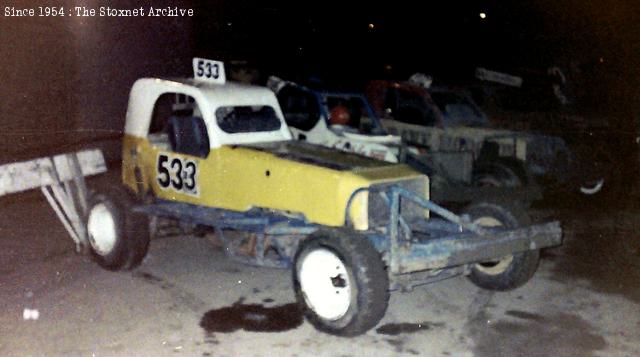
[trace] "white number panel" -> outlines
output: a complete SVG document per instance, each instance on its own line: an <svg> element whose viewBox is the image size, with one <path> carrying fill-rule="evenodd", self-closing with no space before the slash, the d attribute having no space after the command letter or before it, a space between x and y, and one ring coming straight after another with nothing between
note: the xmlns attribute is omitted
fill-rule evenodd
<svg viewBox="0 0 640 357"><path fill-rule="evenodd" d="M224 66L223 62L205 59L195 57L197 58L193 58L193 63L194 77L196 80L209 82L219 84L224 84L226 81Z"/></svg>
<svg viewBox="0 0 640 357"><path fill-rule="evenodd" d="M157 160L156 171L156 178L159 185L163 190L173 190L177 192L195 196L199 196L198 169L198 164L196 161L177 156L175 156L165 153L159 153Z"/></svg>

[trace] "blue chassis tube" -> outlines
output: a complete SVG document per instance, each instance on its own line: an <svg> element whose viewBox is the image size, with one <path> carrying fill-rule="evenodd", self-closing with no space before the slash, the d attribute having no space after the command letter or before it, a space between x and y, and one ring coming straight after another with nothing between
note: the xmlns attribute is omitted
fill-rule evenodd
<svg viewBox="0 0 640 357"><path fill-rule="evenodd" d="M384 195L390 211L389 223L383 233L374 229L362 232L385 258L392 274L401 274L436 269L448 268L497 259L513 253L544 248L561 244L563 235L558 221L510 230L483 228L468 221L467 217L460 216L404 188L392 185L381 188L364 188L353 192L347 207L347 213L355 196L364 191ZM302 216L287 216L255 208L247 212L238 212L169 201L159 201L152 204L137 206L135 210L146 214L176 218L188 222L215 227L231 256L253 265L287 268L291 266L293 257L300 241L308 235L325 228L308 222ZM228 229L253 233L256 239L254 256L238 255L232 248L234 242L226 238L222 232ZM441 217L408 222L400 215L400 203L403 198ZM267 258L265 254L270 245L278 252L278 259Z"/></svg>

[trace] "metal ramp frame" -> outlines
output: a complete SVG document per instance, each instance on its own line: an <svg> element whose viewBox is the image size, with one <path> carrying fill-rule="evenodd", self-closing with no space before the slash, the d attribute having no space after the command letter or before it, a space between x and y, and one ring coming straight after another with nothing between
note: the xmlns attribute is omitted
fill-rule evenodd
<svg viewBox="0 0 640 357"><path fill-rule="evenodd" d="M87 206L88 191L83 177L103 173L107 171L106 165L102 153L98 148L19 162L0 165L0 197L9 194L40 188L47 201L75 243L77 252L85 252L88 246L88 236L84 222Z"/></svg>

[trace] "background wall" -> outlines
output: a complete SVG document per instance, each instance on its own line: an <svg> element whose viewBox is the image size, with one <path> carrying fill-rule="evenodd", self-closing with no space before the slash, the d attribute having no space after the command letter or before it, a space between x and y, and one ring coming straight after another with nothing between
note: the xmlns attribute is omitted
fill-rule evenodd
<svg viewBox="0 0 640 357"><path fill-rule="evenodd" d="M91 146L99 145L105 149L109 159L116 159L119 154L118 140L123 128L129 89L136 79L145 76L175 76L189 74L193 54L192 17L72 17L5 17L3 4L0 19L0 163L70 150L79 142ZM111 2L107 4L93 0L84 2L84 6L98 10L102 6L132 9L142 6L137 1ZM36 8L40 4L30 1L16 1L10 6ZM76 5L76 1L62 0L55 6L63 6L67 13ZM153 7L174 6L176 2L154 0ZM190 1L181 1L180 8L190 8Z"/></svg>

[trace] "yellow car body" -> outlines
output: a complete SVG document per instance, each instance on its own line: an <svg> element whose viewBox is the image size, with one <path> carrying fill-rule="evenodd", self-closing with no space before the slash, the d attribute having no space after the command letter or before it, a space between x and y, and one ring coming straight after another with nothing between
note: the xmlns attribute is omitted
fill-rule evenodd
<svg viewBox="0 0 640 357"><path fill-rule="evenodd" d="M307 222L336 227L351 224L355 230L368 230L368 192L361 192L352 198L356 190L390 182L418 181L424 196L428 199L428 179L405 165L392 164L292 140L289 133L281 129L286 127L274 95L266 89L262 91L253 87L233 87L230 93L210 85L195 85L187 80L179 81L151 80L139 80L132 89L123 145L123 163L122 178L125 185L138 194L152 193L157 198L203 206L238 211L261 208L303 215ZM153 105L158 97L167 91L189 95L197 101L209 135L210 149L206 157L193 156L173 151L165 138L155 138L147 133ZM246 105L253 105L250 94L254 94L255 104L274 106L282 125L269 138L265 132L255 135L261 137L254 140L248 132L231 140L218 128L213 113L218 102L233 103L234 93Z"/></svg>

